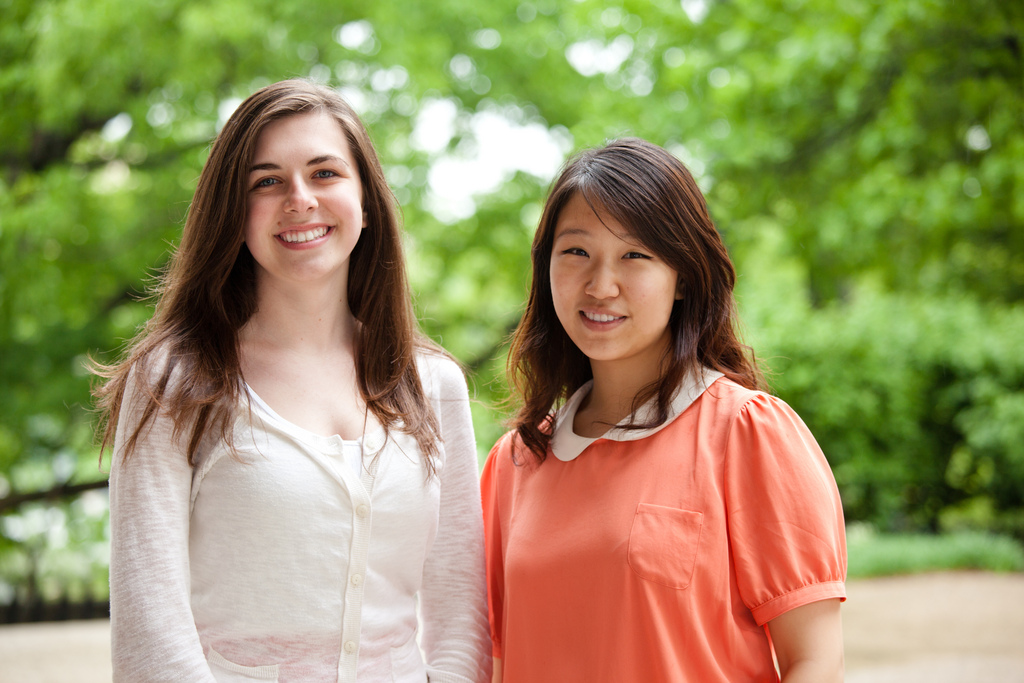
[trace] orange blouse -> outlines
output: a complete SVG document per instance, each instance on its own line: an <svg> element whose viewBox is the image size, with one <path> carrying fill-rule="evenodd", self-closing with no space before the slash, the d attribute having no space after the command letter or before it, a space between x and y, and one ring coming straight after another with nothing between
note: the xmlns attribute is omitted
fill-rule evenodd
<svg viewBox="0 0 1024 683"><path fill-rule="evenodd" d="M590 387L584 386L558 413L552 449L541 465L508 433L494 446L482 474L491 629L495 656L502 658L504 683L563 683L567 681L728 683L778 681L765 623L789 610L825 598L845 599L846 549L841 503L829 465L806 426L784 401L719 378L706 389L693 383L679 392L670 421L647 432L614 429L594 441L572 434L572 415Z"/></svg>

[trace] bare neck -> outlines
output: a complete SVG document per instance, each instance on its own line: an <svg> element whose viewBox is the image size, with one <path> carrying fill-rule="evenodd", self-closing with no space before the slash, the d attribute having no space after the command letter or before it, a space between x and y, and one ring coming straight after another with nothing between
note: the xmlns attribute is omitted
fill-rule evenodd
<svg viewBox="0 0 1024 683"><path fill-rule="evenodd" d="M593 385L589 395L583 399L574 419L573 428L577 434L587 437L601 436L613 426L629 416L632 412L634 400L641 391L660 377L660 367L647 364L621 362L605 363L592 361Z"/></svg>
<svg viewBox="0 0 1024 683"><path fill-rule="evenodd" d="M304 283L298 287L277 288L270 285L259 288L257 311L241 330L240 339L242 372L247 385L281 417L305 430L324 436L338 435L345 439L354 439L376 424L366 405L359 386L356 340L358 327L341 288L317 287Z"/></svg>
<svg viewBox="0 0 1024 683"><path fill-rule="evenodd" d="M344 287L282 287L271 284L258 286L257 310L242 329L242 339L256 341L279 348L320 352L342 348L351 349L354 341L357 323L348 305L347 292Z"/></svg>

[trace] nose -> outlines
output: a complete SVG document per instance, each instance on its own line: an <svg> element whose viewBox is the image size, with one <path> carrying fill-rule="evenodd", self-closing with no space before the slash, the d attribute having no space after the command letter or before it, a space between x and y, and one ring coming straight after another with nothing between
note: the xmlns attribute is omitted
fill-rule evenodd
<svg viewBox="0 0 1024 683"><path fill-rule="evenodd" d="M318 204L315 193L304 182L296 181L292 185L290 190L286 198L285 210L290 212L299 213L304 213L316 208Z"/></svg>
<svg viewBox="0 0 1024 683"><path fill-rule="evenodd" d="M613 267L603 264L597 263L590 270L584 290L585 294L596 299L604 299L616 297L619 293L619 284L618 275Z"/></svg>

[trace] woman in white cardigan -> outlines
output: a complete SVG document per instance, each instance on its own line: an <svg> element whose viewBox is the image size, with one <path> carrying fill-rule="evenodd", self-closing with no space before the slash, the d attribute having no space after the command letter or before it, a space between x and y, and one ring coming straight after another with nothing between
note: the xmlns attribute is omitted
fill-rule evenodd
<svg viewBox="0 0 1024 683"><path fill-rule="evenodd" d="M95 369L106 381L96 390L104 423L103 445L113 445L111 472L111 616L114 681L332 681L473 682L489 680L489 653L476 456L465 381L455 363L418 333L406 282L395 203L368 135L355 113L333 90L302 81L286 81L263 88L240 105L214 142L186 220L182 241L162 279L155 314L119 364Z"/></svg>

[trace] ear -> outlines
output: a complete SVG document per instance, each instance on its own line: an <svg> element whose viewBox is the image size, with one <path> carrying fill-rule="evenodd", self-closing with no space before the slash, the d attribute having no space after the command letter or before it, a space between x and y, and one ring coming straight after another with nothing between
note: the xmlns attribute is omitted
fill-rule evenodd
<svg viewBox="0 0 1024 683"><path fill-rule="evenodd" d="M363 220L362 221L362 229L366 229L368 222L368 216L366 210L363 210L362 215Z"/></svg>
<svg viewBox="0 0 1024 683"><path fill-rule="evenodd" d="M677 279L677 283L675 295L675 300L678 301L683 299L683 285L681 279Z"/></svg>

